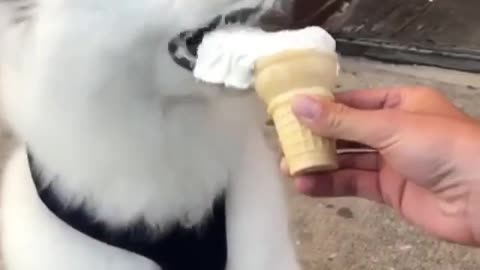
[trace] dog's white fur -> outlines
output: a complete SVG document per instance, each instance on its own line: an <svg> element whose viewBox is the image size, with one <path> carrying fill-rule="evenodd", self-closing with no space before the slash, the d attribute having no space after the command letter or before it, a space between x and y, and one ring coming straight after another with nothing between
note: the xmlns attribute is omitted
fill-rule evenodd
<svg viewBox="0 0 480 270"><path fill-rule="evenodd" d="M35 10L27 9L31 18L21 23L5 27L0 23L0 84L4 113L10 125L23 143L14 152L5 169L1 199L2 249L6 270L51 270L162 269L158 265L138 255L114 248L84 236L58 220L39 200L30 175L25 152L27 144L43 168L43 173L67 207L76 207L83 203L94 216L112 228L124 228L141 218L147 220L154 238L173 222L178 221L188 227L198 224L208 215L214 200L223 189L227 191L228 270L299 270L288 232L286 205L275 156L267 146L262 133L263 107L251 93L231 93L223 89L195 82L190 74L174 64L167 52L167 41L179 32L206 22L215 15L239 8L256 6L260 0L38 0ZM16 15L8 10L13 5L30 0L16 0L4 2L0 1L0 14Z"/></svg>

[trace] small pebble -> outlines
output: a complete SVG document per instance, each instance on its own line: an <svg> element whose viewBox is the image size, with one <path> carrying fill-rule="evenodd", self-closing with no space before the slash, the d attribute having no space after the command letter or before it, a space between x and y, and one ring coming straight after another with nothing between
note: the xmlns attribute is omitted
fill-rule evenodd
<svg viewBox="0 0 480 270"><path fill-rule="evenodd" d="M354 218L354 214L353 214L352 210L351 210L348 208L342 207L344 208L340 208L337 212L337 215L344 218L348 219L352 219Z"/></svg>
<svg viewBox="0 0 480 270"><path fill-rule="evenodd" d="M338 255L337 253L335 253L331 254L328 258L328 260L332 260L336 258Z"/></svg>
<svg viewBox="0 0 480 270"><path fill-rule="evenodd" d="M398 248L402 251L406 251L412 249L412 246L410 245L403 245Z"/></svg>

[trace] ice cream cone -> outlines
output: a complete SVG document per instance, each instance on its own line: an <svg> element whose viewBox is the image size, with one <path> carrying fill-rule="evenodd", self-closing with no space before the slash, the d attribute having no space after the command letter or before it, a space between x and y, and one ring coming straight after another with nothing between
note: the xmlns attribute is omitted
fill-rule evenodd
<svg viewBox="0 0 480 270"><path fill-rule="evenodd" d="M303 94L323 98L333 99L332 89L335 87L337 78L337 54L322 53L314 50L292 50L261 58L257 60L255 67L255 87L258 94L268 106L268 113L273 119L286 160L292 175L318 171L332 170L338 167L335 140L324 138L315 135L298 121L291 110L291 101L294 96Z"/></svg>

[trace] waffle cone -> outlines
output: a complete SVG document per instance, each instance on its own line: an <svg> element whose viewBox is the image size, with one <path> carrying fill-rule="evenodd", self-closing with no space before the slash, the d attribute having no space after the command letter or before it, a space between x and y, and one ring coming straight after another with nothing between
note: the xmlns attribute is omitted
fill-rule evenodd
<svg viewBox="0 0 480 270"><path fill-rule="evenodd" d="M268 113L272 118L291 174L294 175L317 171L331 170L338 167L335 141L317 136L299 122L291 110L291 100L298 95L307 95L322 98L334 99L331 90L335 88L337 77L337 58L335 54L320 53L312 50L300 50L298 51L288 51L260 59L256 62L255 77L255 86L257 93L268 106Z"/></svg>

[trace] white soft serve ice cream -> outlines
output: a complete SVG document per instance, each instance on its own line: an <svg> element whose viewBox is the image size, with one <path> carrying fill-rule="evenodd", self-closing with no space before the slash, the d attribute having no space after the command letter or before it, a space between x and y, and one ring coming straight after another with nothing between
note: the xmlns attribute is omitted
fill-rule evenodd
<svg viewBox="0 0 480 270"><path fill-rule="evenodd" d="M320 27L313 26L297 30L289 30L274 32L266 32L260 29L237 25L219 29L207 34L204 38L198 49L198 56L194 70L194 76L198 79L208 83L219 84L238 89L247 89L252 86L254 79L254 67L257 59L268 56L288 50L297 50L312 49L327 53L335 53L336 47L335 41L330 34Z"/></svg>

